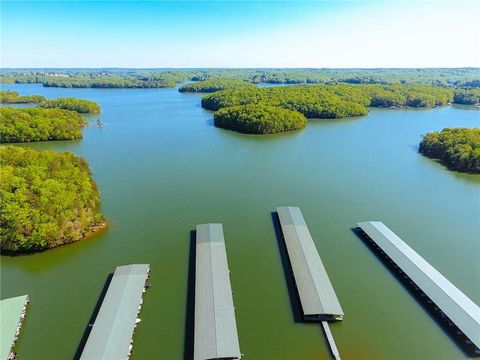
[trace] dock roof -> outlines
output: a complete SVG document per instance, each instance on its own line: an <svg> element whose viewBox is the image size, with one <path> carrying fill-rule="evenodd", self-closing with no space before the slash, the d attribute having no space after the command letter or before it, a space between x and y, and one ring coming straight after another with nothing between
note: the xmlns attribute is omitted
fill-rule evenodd
<svg viewBox="0 0 480 360"><path fill-rule="evenodd" d="M196 227L196 265L195 288L194 355L194 360L233 358L241 358L239 343L228 266L222 224L203 224Z"/></svg>
<svg viewBox="0 0 480 360"><path fill-rule="evenodd" d="M114 274L85 346L82 353L81 358L85 360L89 359L93 360L104 359L127 359L129 356L129 350L136 322L138 310L141 305L142 301L143 292L149 271L149 264L134 264L117 267Z"/></svg>
<svg viewBox="0 0 480 360"><path fill-rule="evenodd" d="M356 224L402 269L412 280L457 326L479 349L480 347L480 308L453 284L386 226L382 222L376 221L369 221Z"/></svg>
<svg viewBox="0 0 480 360"><path fill-rule="evenodd" d="M0 301L0 359L5 360L7 359L15 343L16 332L20 322L22 321L22 313L25 306L28 301L28 296L26 295L5 299Z"/></svg>
<svg viewBox="0 0 480 360"><path fill-rule="evenodd" d="M330 316L342 318L344 314L319 254L300 210L298 207L278 207L277 210L290 261L299 295L304 316Z"/></svg>

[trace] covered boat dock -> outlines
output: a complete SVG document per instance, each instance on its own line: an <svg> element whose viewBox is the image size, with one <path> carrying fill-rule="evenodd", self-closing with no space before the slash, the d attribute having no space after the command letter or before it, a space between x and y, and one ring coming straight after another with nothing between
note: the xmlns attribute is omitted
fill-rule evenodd
<svg viewBox="0 0 480 360"><path fill-rule="evenodd" d="M147 285L150 267L148 264L134 264L117 267L109 286L82 353L80 359L85 360L114 359L128 359L132 350L132 339L135 327L139 321L138 314L141 308L143 294Z"/></svg>
<svg viewBox="0 0 480 360"><path fill-rule="evenodd" d="M361 235L372 242L380 253L385 256L393 262L394 266L401 275L411 280L421 293L422 296L427 296L436 306L441 313L442 318L446 316L454 323L461 333L467 337L466 344L473 343L478 350L480 347L480 308L453 284L386 226L382 222L376 221L369 221L356 224L361 231Z"/></svg>
<svg viewBox="0 0 480 360"><path fill-rule="evenodd" d="M239 344L227 258L222 224L204 224L196 226L196 251L195 274L195 308L194 331L194 360L219 359L241 359L241 354Z"/></svg>
<svg viewBox="0 0 480 360"><path fill-rule="evenodd" d="M277 207L277 211L295 282L303 312L304 320L312 320L316 321L331 320L343 320L344 314L311 235L306 224L302 214L298 207Z"/></svg>
<svg viewBox="0 0 480 360"><path fill-rule="evenodd" d="M17 341L25 315L29 299L27 295L1 300L0 305L0 360L14 359L15 355L13 349Z"/></svg>

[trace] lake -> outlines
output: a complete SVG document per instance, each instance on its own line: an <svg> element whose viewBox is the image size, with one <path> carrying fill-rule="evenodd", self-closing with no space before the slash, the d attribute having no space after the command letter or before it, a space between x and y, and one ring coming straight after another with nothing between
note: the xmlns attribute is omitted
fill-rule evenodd
<svg viewBox="0 0 480 360"><path fill-rule="evenodd" d="M87 159L101 193L103 212L111 224L107 230L87 240L34 255L1 258L1 298L28 294L31 301L18 346L19 359L69 359L73 357L108 275L119 265L133 263L151 263L151 286L145 294L140 323L135 332L133 359L182 359L185 347L186 321L190 233L198 223L223 222L241 349L247 359L329 359L329 351L320 325L295 322L271 214L277 206L300 206L345 313L345 320L330 326L343 359L464 359L466 355L352 231L358 221L381 220L476 303L480 304L480 176L453 172L417 153L422 134L447 127L480 127L480 112L471 107L449 107L430 109L371 109L369 116L340 120L311 120L304 130L278 135L257 136L241 134L213 127L213 114L200 108L201 94L182 94L175 89L76 89L44 88L40 85L4 85L3 89L15 90L22 94L39 94L51 98L67 96L93 100L101 104L102 114L91 117L92 125L84 128L84 140L27 144L31 148L70 151ZM98 117L105 123L101 128L92 123Z"/></svg>

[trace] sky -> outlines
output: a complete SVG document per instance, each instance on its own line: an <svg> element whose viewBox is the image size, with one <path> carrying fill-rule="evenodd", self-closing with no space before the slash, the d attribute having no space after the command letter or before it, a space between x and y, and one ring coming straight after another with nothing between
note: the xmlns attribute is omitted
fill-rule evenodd
<svg viewBox="0 0 480 360"><path fill-rule="evenodd" d="M307 1L271 1L267 2L247 1L126 1L18 1L0 0L0 15L0 65L5 68L112 67L145 68L238 67L294 67L369 68L378 67L480 67L480 2L476 1Z"/></svg>

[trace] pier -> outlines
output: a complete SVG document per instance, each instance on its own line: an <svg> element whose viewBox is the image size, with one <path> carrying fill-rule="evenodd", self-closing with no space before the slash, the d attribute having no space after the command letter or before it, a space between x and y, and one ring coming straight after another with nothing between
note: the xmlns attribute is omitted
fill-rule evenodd
<svg viewBox="0 0 480 360"><path fill-rule="evenodd" d="M135 264L117 267L114 273L106 294L92 328L80 358L81 360L118 359L127 359L131 356L134 330L137 324L140 320L138 317L142 304L143 294L147 285L150 268L149 264Z"/></svg>
<svg viewBox="0 0 480 360"><path fill-rule="evenodd" d="M344 314L311 235L306 224L302 214L298 207L278 207L277 211L295 282L302 308L304 320L326 321L337 320L343 320Z"/></svg>
<svg viewBox="0 0 480 360"><path fill-rule="evenodd" d="M22 325L26 312L27 306L29 302L29 297L26 295L1 300L0 305L0 360L15 359L14 348L21 330Z"/></svg>
<svg viewBox="0 0 480 360"><path fill-rule="evenodd" d="M194 360L221 359L240 359L242 355L240 351L232 293L222 224L204 224L196 226L196 253L195 276L195 308L194 331Z"/></svg>
<svg viewBox="0 0 480 360"><path fill-rule="evenodd" d="M277 212L293 276L301 306L304 321L321 321L332 355L336 360L340 360L340 355L329 326L328 321L343 320L344 314L312 237L309 231L300 209L297 207L277 207Z"/></svg>
<svg viewBox="0 0 480 360"><path fill-rule="evenodd" d="M456 335L464 336L464 345L475 345L477 354L480 347L480 308L461 291L421 256L380 221L368 221L357 224L361 236L370 241L379 254L383 256L403 279L408 282L425 302L432 305L433 309L451 328L454 324L457 328Z"/></svg>

